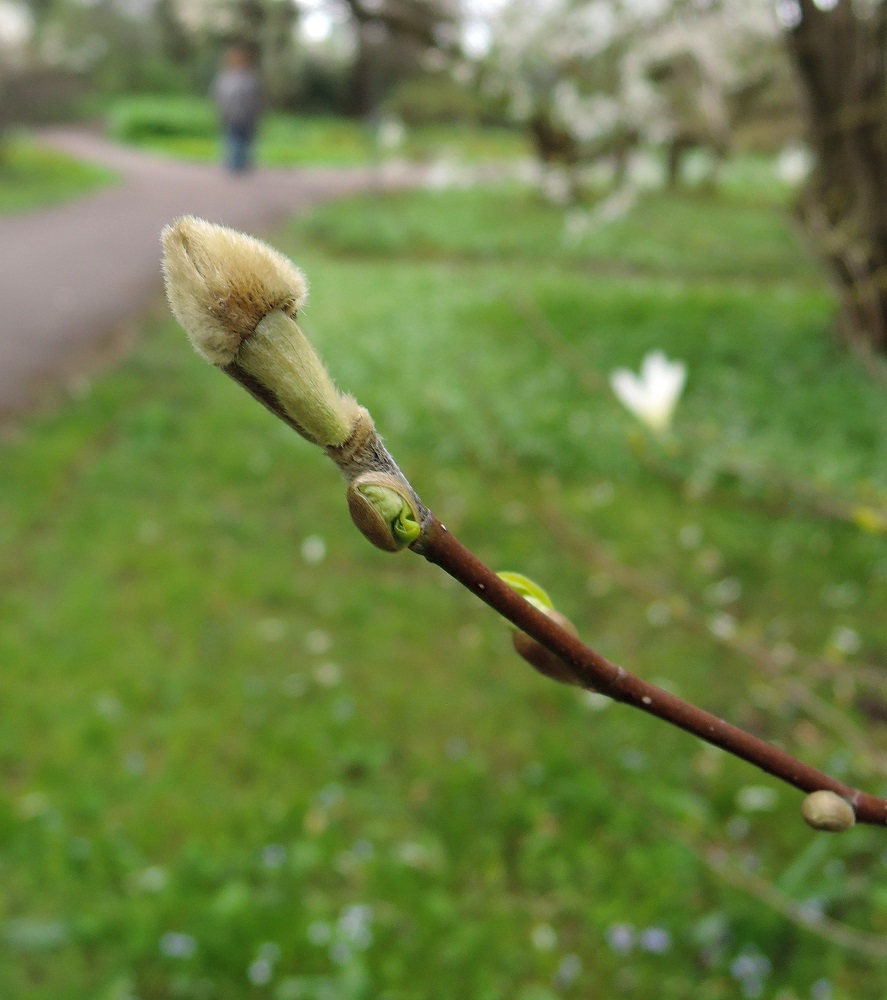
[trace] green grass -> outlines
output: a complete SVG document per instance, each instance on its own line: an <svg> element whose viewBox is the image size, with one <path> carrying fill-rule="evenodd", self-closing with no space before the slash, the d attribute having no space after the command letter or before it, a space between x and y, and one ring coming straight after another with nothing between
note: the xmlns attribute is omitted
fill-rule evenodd
<svg viewBox="0 0 887 1000"><path fill-rule="evenodd" d="M880 1000L883 962L814 936L712 874L701 858L712 849L829 916L887 935L885 834L863 828L838 839L812 835L799 820L799 794L629 709L596 710L583 695L539 679L512 655L507 630L481 605L411 554L389 557L370 549L349 524L336 471L192 352L163 312L146 320L143 343L119 369L95 380L90 395L25 424L3 448L0 502L0 768L0 995L30 1000L194 997L428 1000L629 996L638 1000L712 1000L758 995ZM592 565L575 535L595 540L673 596L683 592L709 617L726 610L751 634L827 653L838 628L858 633L861 659L887 660L887 543L843 524L770 513L702 490L689 499L637 463L628 446L632 425L606 389L606 373L657 346L689 363L690 378L675 430L693 443L701 477L723 446L830 489L887 488L885 397L828 339L832 306L779 213L732 199L655 201L583 250L558 246L559 215L514 192L467 192L351 200L287 227L278 240L312 278L305 325L340 381L366 405L420 493L450 527L495 568L519 570L538 580L602 652L872 790L885 792L885 777L828 730L822 733L749 662L666 621ZM883 733L858 713L850 671L823 685L805 678L883 751ZM767 811L744 809L749 785L776 793ZM735 274L700 244L727 246L733 233ZM674 220L661 247L643 218ZM741 587L723 607L715 585L728 578Z"/></svg>
<svg viewBox="0 0 887 1000"><path fill-rule="evenodd" d="M367 202L360 213L348 204L334 204L311 221L311 234L333 252L354 255L390 254L496 262L505 259L543 264L564 263L585 271L588 276L624 276L642 273L682 282L692 278L775 283L796 281L819 282L819 275L804 247L787 225L774 225L774 213L783 202L782 191L765 202L727 195L715 201L701 192L689 192L678 198L662 192L649 196L625 218L572 238L567 229L563 213L553 209L532 192L518 187L491 191L480 189L395 195L384 201ZM675 252L680 254L680 267L675 266Z"/></svg>
<svg viewBox="0 0 887 1000"><path fill-rule="evenodd" d="M61 153L40 145L26 135L14 134L3 145L0 155L0 215L30 210L76 197L115 182L115 174L108 169L74 160Z"/></svg>
<svg viewBox="0 0 887 1000"><path fill-rule="evenodd" d="M149 97L120 97L106 110L109 133L112 137L155 152L198 162L214 162L220 158L220 143L217 117L211 102L207 98ZM261 125L257 147L257 161L262 165L272 167L316 165L354 165L380 155L374 131L361 123L335 117L300 117L278 113L266 115ZM474 160L523 155L527 149L521 135L505 129L437 126L426 126L408 130L396 155L419 159L430 159L445 156Z"/></svg>

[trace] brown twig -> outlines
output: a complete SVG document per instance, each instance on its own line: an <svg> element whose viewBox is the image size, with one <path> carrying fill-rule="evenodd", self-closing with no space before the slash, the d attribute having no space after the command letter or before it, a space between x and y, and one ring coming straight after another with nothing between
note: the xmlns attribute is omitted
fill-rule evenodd
<svg viewBox="0 0 887 1000"><path fill-rule="evenodd" d="M887 757L877 752L861 737L857 726L813 690L805 678L808 674L821 680L833 680L838 669L857 683L867 684L879 691L884 687L884 674L875 668L845 663L840 664L811 657L797 650L793 651L792 664L806 676L800 679L786 678L785 665L775 651L759 640L738 630L735 634L715 634L705 618L693 609L688 598L670 599L671 593L604 552L601 546L571 530L554 506L545 508L545 521L556 536L573 550L578 550L589 562L607 571L608 578L639 599L662 601L668 606L670 615L676 624L747 659L783 684L788 696L821 723L827 726L850 746L871 760L882 771L887 771Z"/></svg>
<svg viewBox="0 0 887 1000"><path fill-rule="evenodd" d="M699 857L712 872L732 885L773 909L787 919L827 941L843 948L881 960L887 957L887 937L851 927L841 922L820 913L791 898L765 879L751 872L739 870L727 860L725 852L712 848L700 852Z"/></svg>
<svg viewBox="0 0 887 1000"><path fill-rule="evenodd" d="M392 552L407 545L440 567L564 663L576 682L681 728L810 794L804 803L804 819L817 830L849 830L855 820L887 827L887 801L846 785L743 730L629 673L580 642L570 631L535 608L458 542L419 500L376 434L370 415L351 398L338 392L328 372L294 321L307 292L304 276L283 256L253 238L186 216L164 230L164 271L170 303L199 354L240 383L268 409L334 460L349 483L349 509L366 514L354 522L378 546ZM389 485L379 482L381 472Z"/></svg>
<svg viewBox="0 0 887 1000"><path fill-rule="evenodd" d="M842 522L859 527L861 518L871 522L871 530L879 532L887 530L887 511L881 498L871 500L846 498L828 493L811 484L784 475L772 469L755 468L752 464L722 454L713 473L735 477L744 483L763 487L767 492L750 493L717 491L729 503L776 514L790 513L796 510L825 520ZM633 452L641 467L682 492L687 489L688 479L662 452L655 454L649 449L634 448ZM692 454L685 441L669 443L675 457L685 457Z"/></svg>
<svg viewBox="0 0 887 1000"><path fill-rule="evenodd" d="M570 667L579 683L687 731L805 792L828 790L847 800L854 810L858 822L887 827L887 801L847 785L801 761L785 751L632 674L584 644L533 607L460 543L430 512L424 522L422 536L412 547L430 562L437 565L501 615L559 657Z"/></svg>

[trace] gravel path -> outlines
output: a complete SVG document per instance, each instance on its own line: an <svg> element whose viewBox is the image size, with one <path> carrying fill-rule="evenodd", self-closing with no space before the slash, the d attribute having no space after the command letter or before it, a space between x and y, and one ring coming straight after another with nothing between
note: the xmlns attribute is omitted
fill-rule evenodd
<svg viewBox="0 0 887 1000"><path fill-rule="evenodd" d="M230 177L217 166L180 163L114 145L91 133L59 128L41 134L44 141L76 157L110 166L121 175L121 183L60 206L0 218L0 302L4 311L0 331L0 416L8 416L34 405L45 390L88 369L120 337L125 324L154 301L161 287L158 237L163 225L185 212L253 232L262 231L315 204L377 185L387 187L419 181L420 171L408 168L382 174L378 168L260 170L243 177Z"/></svg>

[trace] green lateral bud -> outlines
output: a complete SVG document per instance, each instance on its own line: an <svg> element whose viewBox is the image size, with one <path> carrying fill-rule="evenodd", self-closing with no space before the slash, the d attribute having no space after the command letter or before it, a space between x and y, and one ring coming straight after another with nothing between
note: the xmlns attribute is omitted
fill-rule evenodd
<svg viewBox="0 0 887 1000"><path fill-rule="evenodd" d="M307 298L307 282L302 272L280 253L260 241L233 230L191 217L182 217L162 232L164 274L169 305L200 355L244 385L274 411L285 418L311 442L328 448L341 446L351 437L360 407L350 397L340 394L319 357L294 320Z"/></svg>
<svg viewBox="0 0 887 1000"><path fill-rule="evenodd" d="M568 665L548 649L522 631L516 630L511 640L516 652L527 662L545 676L562 683L575 684L579 683ZM533 606L574 637L578 637L578 631L571 621L555 609L548 593L536 583L524 575L508 571L498 572L497 576Z"/></svg>
<svg viewBox="0 0 887 1000"><path fill-rule="evenodd" d="M821 790L807 795L802 804L802 815L806 823L816 830L828 832L842 832L850 829L854 826L856 821L855 813L849 802L834 792L826 790Z"/></svg>
<svg viewBox="0 0 887 1000"><path fill-rule="evenodd" d="M571 685L579 685L580 683L569 666L557 656L523 631L516 631L512 638L513 647L521 657L543 675L558 682ZM541 608L545 615L571 635L578 638L578 631L573 623L565 616L553 608Z"/></svg>
<svg viewBox="0 0 887 1000"><path fill-rule="evenodd" d="M496 573L500 579L536 608L544 613L553 608L553 602L547 593L537 584L524 575L508 571Z"/></svg>
<svg viewBox="0 0 887 1000"><path fill-rule="evenodd" d="M357 477L349 486L347 494L348 508L354 524L371 543L384 551L396 552L410 545L419 537L421 530L420 518L408 487L393 475L370 472Z"/></svg>

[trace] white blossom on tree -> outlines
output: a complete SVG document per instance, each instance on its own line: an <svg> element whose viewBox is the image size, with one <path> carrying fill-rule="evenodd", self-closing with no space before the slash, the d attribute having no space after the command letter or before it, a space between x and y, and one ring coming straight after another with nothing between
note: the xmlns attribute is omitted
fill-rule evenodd
<svg viewBox="0 0 887 1000"><path fill-rule="evenodd" d="M606 158L611 160L617 182L624 181L631 151L642 145L664 146L669 152L669 177L676 181L682 154L693 147L706 147L718 159L729 150L731 129L731 97L771 73L780 27L770 0L598 0L594 2L510 0L495 22L495 41L491 52L492 84L507 95L513 115L526 124L542 162L574 167Z"/></svg>

